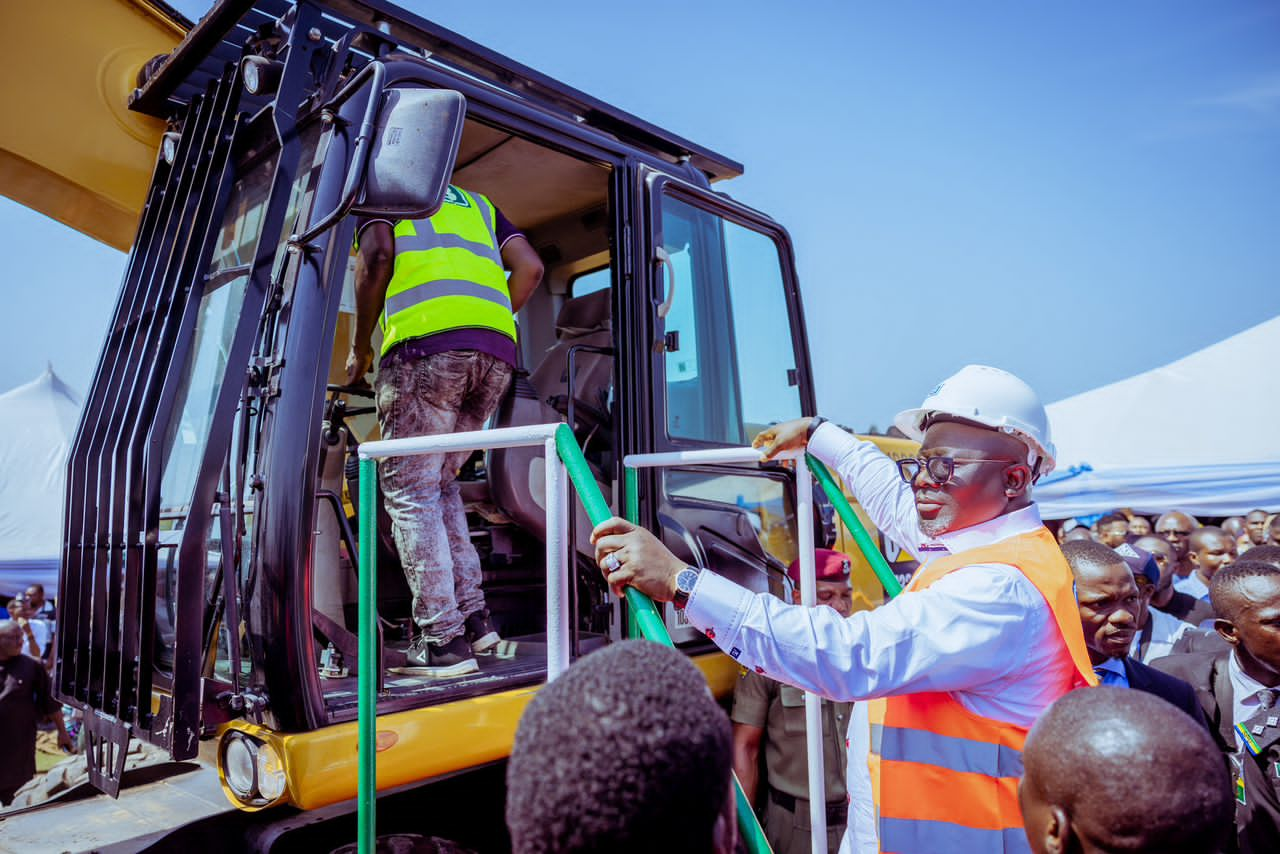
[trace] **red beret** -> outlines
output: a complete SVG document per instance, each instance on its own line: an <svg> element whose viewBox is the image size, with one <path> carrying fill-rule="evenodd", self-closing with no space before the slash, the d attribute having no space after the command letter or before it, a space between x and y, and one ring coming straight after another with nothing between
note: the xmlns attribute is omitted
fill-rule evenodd
<svg viewBox="0 0 1280 854"><path fill-rule="evenodd" d="M851 560L849 556L839 552L827 549L815 549L815 576L817 581L839 581L850 578ZM794 584L800 585L800 563L798 559L791 563L788 569L788 574Z"/></svg>

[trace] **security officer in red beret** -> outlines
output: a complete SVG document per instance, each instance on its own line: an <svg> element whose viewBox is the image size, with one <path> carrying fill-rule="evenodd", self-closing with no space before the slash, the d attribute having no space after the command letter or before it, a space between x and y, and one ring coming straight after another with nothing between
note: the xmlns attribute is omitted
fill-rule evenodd
<svg viewBox="0 0 1280 854"><path fill-rule="evenodd" d="M764 817L764 830L774 853L809 852L811 836L806 751L804 692L745 669L735 688L732 715L733 727L734 769L750 802L757 803L760 752L763 747L767 777ZM845 781L847 760L845 736L853 703L822 702L824 749L825 797L827 804L828 850L838 849L848 819ZM847 618L852 610L849 556L835 551L820 549L816 551L816 604L829 606ZM798 559L789 566L793 602L800 603Z"/></svg>

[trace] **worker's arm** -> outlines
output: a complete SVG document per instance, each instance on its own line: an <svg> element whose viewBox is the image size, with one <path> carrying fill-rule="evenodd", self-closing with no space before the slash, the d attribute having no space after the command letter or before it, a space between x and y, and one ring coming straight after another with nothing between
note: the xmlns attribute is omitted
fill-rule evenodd
<svg viewBox="0 0 1280 854"><path fill-rule="evenodd" d="M733 767L749 803L755 804L758 786L760 748L767 723L770 708L779 688L779 684L750 671L740 674L734 688L731 714L733 747Z"/></svg>
<svg viewBox="0 0 1280 854"><path fill-rule="evenodd" d="M50 676L42 670L37 679L35 690L38 702L43 709L45 722L50 722L55 724L57 731L57 742L59 747L70 753L76 750L66 729L61 704L52 696Z"/></svg>
<svg viewBox="0 0 1280 854"><path fill-rule="evenodd" d="M768 456L786 450L804 449L826 465L834 469L880 531L894 542L906 548L919 560L924 559L919 549L922 541L912 490L901 478L895 462L871 442L860 439L829 421L818 427L806 444L807 429L812 419L798 419L775 425L761 432L752 443Z"/></svg>
<svg viewBox="0 0 1280 854"><path fill-rule="evenodd" d="M908 550L920 561L926 557L919 550L922 539L912 489L902 479L895 462L870 441L862 440L829 422L818 427L808 445L808 452L836 471L881 533Z"/></svg>
<svg viewBox="0 0 1280 854"><path fill-rule="evenodd" d="M59 747L69 753L75 753L75 747L66 728L64 719L60 709L48 716L48 720L55 724L57 731L57 743Z"/></svg>
<svg viewBox="0 0 1280 854"><path fill-rule="evenodd" d="M754 593L710 571L701 572L685 610L688 620L743 666L785 683L837 701L852 701L920 691L979 690L1003 678L1025 671L1052 616L1041 594L1023 574L1009 566L978 564L953 571L923 591L903 593L873 611L862 611L844 619L832 608L787 604L767 593ZM630 585L660 601L673 599L676 574L684 565L649 532L615 517L593 530L598 562L603 568L608 555L616 553L620 569L608 571L607 580L615 591Z"/></svg>
<svg viewBox="0 0 1280 854"><path fill-rule="evenodd" d="M19 617L16 621L23 633L24 648L23 652L32 658L41 659L42 655L38 639L36 638L33 627L29 619Z"/></svg>
<svg viewBox="0 0 1280 854"><path fill-rule="evenodd" d="M391 224L382 220L376 220L366 225L360 233L355 274L355 326L351 352L348 357L346 385L360 385L371 368L373 359L371 337L378 318L382 311L388 286L394 269L395 241Z"/></svg>
<svg viewBox="0 0 1280 854"><path fill-rule="evenodd" d="M757 793L759 770L759 753L764 732L764 727L735 723L732 728L733 750L733 768L748 802L754 804Z"/></svg>
<svg viewBox="0 0 1280 854"><path fill-rule="evenodd" d="M544 266L539 256L527 239L520 234L507 240L501 248L501 255L504 265L510 272L508 287L511 299L513 313L520 311L541 281L544 271Z"/></svg>
<svg viewBox="0 0 1280 854"><path fill-rule="evenodd" d="M691 624L702 630L712 628L715 642L745 666L761 669L766 676L841 702L923 691L978 690L1023 668L1051 615L1038 590L1018 570L1008 566L976 565L954 571L922 591L901 594L875 610L858 612L845 619L832 609L785 604L772 595L752 593L713 573L702 572L685 612Z"/></svg>

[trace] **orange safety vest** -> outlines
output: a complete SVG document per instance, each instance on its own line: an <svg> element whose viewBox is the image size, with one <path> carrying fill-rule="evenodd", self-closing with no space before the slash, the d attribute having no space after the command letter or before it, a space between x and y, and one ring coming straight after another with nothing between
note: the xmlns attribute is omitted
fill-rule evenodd
<svg viewBox="0 0 1280 854"><path fill-rule="evenodd" d="M1017 798L1017 783L1022 774L1022 751L1028 729L981 716L966 709L950 692L924 692L869 701L868 712L872 730L869 760L881 851L890 854L937 854L942 851L979 854L1029 851ZM1035 585L1049 605L1077 671L1074 687L1097 684L1084 640L1070 569L1052 535L1045 528L939 559L918 570L906 590L923 590L952 571L975 564L1002 564L1016 567Z"/></svg>

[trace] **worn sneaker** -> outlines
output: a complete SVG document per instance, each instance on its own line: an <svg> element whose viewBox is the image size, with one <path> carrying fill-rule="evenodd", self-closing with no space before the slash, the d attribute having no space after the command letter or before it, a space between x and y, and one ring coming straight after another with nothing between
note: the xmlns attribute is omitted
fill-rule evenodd
<svg viewBox="0 0 1280 854"><path fill-rule="evenodd" d="M479 668L467 639L463 636L459 636L446 643L439 645L428 642L425 637L420 635L412 641L406 654L406 666L391 669L395 672L437 678L456 677L478 672Z"/></svg>
<svg viewBox="0 0 1280 854"><path fill-rule="evenodd" d="M472 650L477 654L487 654L502 641L491 622L488 609L482 609L465 618L465 638L470 642Z"/></svg>

